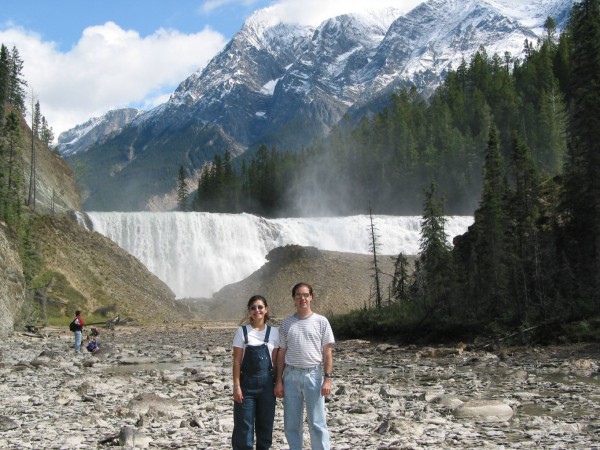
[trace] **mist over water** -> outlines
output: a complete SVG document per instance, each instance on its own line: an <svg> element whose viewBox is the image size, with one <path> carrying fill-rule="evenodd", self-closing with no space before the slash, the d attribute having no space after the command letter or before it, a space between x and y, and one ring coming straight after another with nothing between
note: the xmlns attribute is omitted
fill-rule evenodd
<svg viewBox="0 0 600 450"><path fill-rule="evenodd" d="M87 212L94 230L104 235L144 263L148 269L168 285L175 293L178 298L191 297L209 297L224 286L242 280L260 268L266 261L266 254L274 248L291 244L314 247L324 250L364 254L370 254L371 230L368 214L343 217L267 219L249 214L226 214L173 212L165 213L137 212ZM421 216L374 216L379 254L396 256L401 252L407 255L418 254ZM473 222L473 218L468 216L449 216L445 229L451 243L453 237L464 233Z"/></svg>

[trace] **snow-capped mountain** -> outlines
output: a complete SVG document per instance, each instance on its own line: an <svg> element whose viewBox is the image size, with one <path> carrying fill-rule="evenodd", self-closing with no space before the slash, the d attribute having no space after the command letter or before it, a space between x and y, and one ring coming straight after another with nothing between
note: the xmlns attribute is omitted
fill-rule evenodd
<svg viewBox="0 0 600 450"><path fill-rule="evenodd" d="M126 109L113 110L100 117L90 119L86 122L60 134L57 141L57 147L62 156L68 156L87 149L94 144L103 142L114 135L119 132L143 111L131 108L124 108Z"/></svg>
<svg viewBox="0 0 600 450"><path fill-rule="evenodd" d="M182 164L193 177L206 161L228 149L234 156L262 143L289 150L300 148L325 133L356 105L364 105L402 86L415 84L421 92L428 94L441 82L448 70L455 69L483 46L489 54L522 56L525 40L535 43L541 35L546 17L552 16L560 29L564 26L574 0L428 0L402 16L398 10L389 9L358 15L347 15L331 18L315 27L275 22L267 9L256 12L221 52L205 67L182 82L167 103L138 116L119 133L87 152L86 157L100 172L89 184L90 195L85 207L99 209L145 209L151 196L162 195L174 188L177 168ZM119 192L131 190L132 200L123 195L115 202L113 186L107 188L108 184L120 186ZM137 173L154 179L151 187L136 179ZM104 153L102 161L94 155Z"/></svg>

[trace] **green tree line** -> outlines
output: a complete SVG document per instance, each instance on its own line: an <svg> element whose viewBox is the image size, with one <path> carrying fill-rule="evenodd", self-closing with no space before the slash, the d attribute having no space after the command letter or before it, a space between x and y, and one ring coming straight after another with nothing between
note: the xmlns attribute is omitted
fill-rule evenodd
<svg viewBox="0 0 600 450"><path fill-rule="evenodd" d="M412 276L406 273L406 256L398 255L390 292L391 305L381 310L364 311L333 320L341 334L355 336L359 333L372 334L443 332L458 334L538 329L545 340L558 340L561 335L582 336L588 339L599 339L600 305L600 127L600 0L585 0L574 5L568 29L556 41L550 26L547 37L538 49L529 48L527 60L505 75L511 79L496 85L522 86L522 94L514 99L504 95L492 97L504 105L499 116L492 112L480 118L486 122L481 129L470 127L473 136L485 130L487 141L484 145L480 196L474 215L474 223L464 235L454 238L454 247L448 246L444 225L444 196L437 193L439 185L434 182L424 191L421 247ZM460 74L453 73L439 92L469 103L463 96L464 90L453 91ZM496 72L494 58L490 63L479 67L479 81ZM511 120L511 103L521 112ZM477 64L481 54L475 56L467 75ZM576 322L578 330L566 330ZM368 324L358 327L357 322Z"/></svg>
<svg viewBox="0 0 600 450"><path fill-rule="evenodd" d="M568 28L558 35L553 19L547 18L543 39L536 43L525 41L525 57L520 61L509 54L488 56L484 48L447 75L444 82L426 102L412 87L392 96L390 105L380 113L353 124L349 118L333 130L328 139L296 155L263 146L235 170L230 156L218 157L203 170L191 208L195 210L229 212L245 211L269 216L288 212L295 193L308 189L316 193L332 193L339 203L337 213L363 213L369 203L377 213L423 213L422 247L412 274L408 277L406 256L399 254L389 296L399 315L420 322L494 324L504 327L517 327L597 316L600 311L600 96L600 23L599 0L587 0L574 4ZM474 223L466 234L455 239L453 248L446 243L443 214L474 213ZM399 317L387 311L381 318Z"/></svg>
<svg viewBox="0 0 600 450"><path fill-rule="evenodd" d="M444 82L427 101L413 88L407 88L392 96L388 107L371 118L364 117L356 124L348 117L332 130L327 139L299 153L292 154L274 148L269 151L264 145L234 166L228 156L218 156L204 168L191 208L198 211L245 212L269 215L289 215L295 212L291 207L302 196L316 205L331 197L328 209L334 214L364 213L369 202L376 213L401 214L418 214L421 210L425 180L436 180L437 189L445 195L447 211L452 214L472 214L482 187L482 170L488 131L493 121L498 130L502 159L509 160L513 132L518 132L527 144L541 178L547 180L561 173L567 147L568 105L572 102L570 48L568 35L557 36L554 21L547 19L545 38L535 45L525 41L526 56L522 61L507 54L489 56L483 47L467 62L447 74Z"/></svg>
<svg viewBox="0 0 600 450"><path fill-rule="evenodd" d="M26 96L25 89L27 83L22 74L24 63L16 47L9 50L3 43L0 47L0 219L6 224L7 228L16 238L24 269L26 281L30 283L41 264L35 248L35 238L32 234L30 223L30 212L35 211L36 151L36 141L48 147L54 139L52 129L41 112L39 102L32 103L31 108L30 147L26 142ZM30 168L27 174L25 172L24 159L25 152L29 152L30 160Z"/></svg>

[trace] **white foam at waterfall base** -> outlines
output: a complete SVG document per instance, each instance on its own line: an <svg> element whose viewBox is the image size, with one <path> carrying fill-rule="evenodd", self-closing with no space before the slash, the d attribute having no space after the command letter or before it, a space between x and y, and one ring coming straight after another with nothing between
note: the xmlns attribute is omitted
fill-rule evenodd
<svg viewBox="0 0 600 450"><path fill-rule="evenodd" d="M324 250L364 254L371 254L371 229L369 215L360 215L344 217L267 219L249 214L225 214L173 212L167 213L133 212L88 212L94 230L106 236L137 258L153 273L168 285L175 293L178 298L191 297L209 297L223 286L242 280L260 268L266 261L266 254L274 248L291 244L314 247ZM419 252L421 216L374 216L373 221L376 231L379 254L384 255L415 255ZM448 216L446 230L450 244L454 236L464 233L473 222L473 218L468 216Z"/></svg>

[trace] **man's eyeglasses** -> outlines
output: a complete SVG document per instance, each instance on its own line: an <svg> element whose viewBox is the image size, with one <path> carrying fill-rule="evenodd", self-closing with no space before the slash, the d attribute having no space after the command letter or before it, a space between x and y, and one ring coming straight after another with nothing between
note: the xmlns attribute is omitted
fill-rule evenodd
<svg viewBox="0 0 600 450"><path fill-rule="evenodd" d="M309 293L298 293L293 296L297 299L308 298L312 295Z"/></svg>
<svg viewBox="0 0 600 450"><path fill-rule="evenodd" d="M261 311L265 308L263 305L254 305L249 307L249 310L254 311L258 310Z"/></svg>

